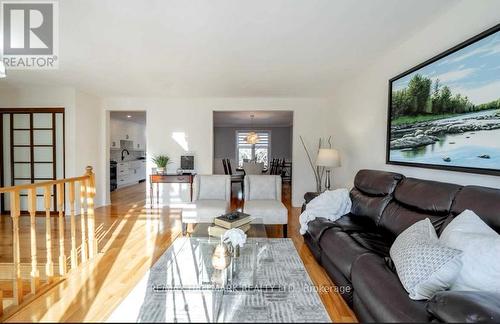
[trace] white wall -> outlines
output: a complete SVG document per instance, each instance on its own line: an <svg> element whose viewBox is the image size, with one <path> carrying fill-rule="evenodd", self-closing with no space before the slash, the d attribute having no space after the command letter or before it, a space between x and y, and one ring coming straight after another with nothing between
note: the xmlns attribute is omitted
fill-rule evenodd
<svg viewBox="0 0 500 324"><path fill-rule="evenodd" d="M415 177L465 184L474 184L500 188L499 177L409 167L391 166L385 164L386 126L387 121L388 83L389 79L466 40L499 23L500 19L500 1L490 0L481 1L463 1L439 18L433 23L422 28L419 33L411 37L399 47L372 64L371 68L363 71L355 78L344 83L342 87L335 89L331 105L336 108L331 113L331 129L334 133L335 145L341 150L343 166L335 171L333 183L337 186L352 186L354 175L359 169L366 168L391 170Z"/></svg>
<svg viewBox="0 0 500 324"><path fill-rule="evenodd" d="M101 139L106 135L104 128L105 120L100 118L102 110L102 103L100 98L78 91L77 90L75 99L76 103L75 128L76 135L75 144L76 149L75 156L75 166L76 174L80 175L85 170L86 166L93 166L96 180L96 195L95 202L96 206L100 206L104 204L109 186L105 187L107 182L104 178L107 176L105 158L107 149L106 142ZM69 147L68 142L65 147Z"/></svg>
<svg viewBox="0 0 500 324"><path fill-rule="evenodd" d="M314 179L299 140L301 134L311 147L315 146L319 137L328 135L327 124L326 120L322 118L331 107L328 101L323 99L301 98L202 98L198 99L124 98L108 98L104 103L105 110L132 110L143 109L147 111L147 137L148 173L153 166L150 159L154 154L165 153L171 157L173 162L167 169L173 173L179 166L180 155L189 152L194 153L197 172L204 174L211 174L213 161L213 111L230 110L287 110L294 111L293 154L292 159L294 168L292 189L294 206L300 206L303 200L303 194L315 188ZM162 195L164 204L173 204L188 201L188 191L186 186L174 185L164 185Z"/></svg>

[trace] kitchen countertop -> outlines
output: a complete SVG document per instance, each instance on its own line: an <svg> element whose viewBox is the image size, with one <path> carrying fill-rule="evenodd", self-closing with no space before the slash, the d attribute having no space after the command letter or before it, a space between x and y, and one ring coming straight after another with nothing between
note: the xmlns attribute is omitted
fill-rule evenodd
<svg viewBox="0 0 500 324"><path fill-rule="evenodd" d="M126 159L122 161L121 160L115 161L116 160L111 160L111 162L121 163L126 162L142 161L146 161L146 159Z"/></svg>

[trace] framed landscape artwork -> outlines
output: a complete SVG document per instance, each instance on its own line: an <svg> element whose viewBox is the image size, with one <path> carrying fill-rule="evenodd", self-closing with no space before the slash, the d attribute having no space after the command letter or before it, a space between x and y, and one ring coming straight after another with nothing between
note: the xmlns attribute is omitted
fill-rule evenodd
<svg viewBox="0 0 500 324"><path fill-rule="evenodd" d="M500 175L500 24L477 36L397 76L389 81L389 103L386 163L431 168Z"/></svg>

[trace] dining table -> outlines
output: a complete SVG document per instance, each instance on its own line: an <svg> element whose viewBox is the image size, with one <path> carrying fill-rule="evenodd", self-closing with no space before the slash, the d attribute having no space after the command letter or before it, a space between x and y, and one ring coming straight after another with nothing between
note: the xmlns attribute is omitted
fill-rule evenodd
<svg viewBox="0 0 500 324"><path fill-rule="evenodd" d="M237 167L235 170L239 172L244 172L244 171L243 167ZM262 173L266 173L270 170L267 168L263 168L262 171Z"/></svg>

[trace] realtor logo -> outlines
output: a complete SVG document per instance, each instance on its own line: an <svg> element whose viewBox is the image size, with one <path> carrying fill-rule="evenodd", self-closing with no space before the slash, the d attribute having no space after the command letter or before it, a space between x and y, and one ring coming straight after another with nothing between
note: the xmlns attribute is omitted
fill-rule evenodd
<svg viewBox="0 0 500 324"><path fill-rule="evenodd" d="M54 1L2 1L2 11L3 61L7 69L52 69L57 68L58 58L58 3Z"/></svg>

